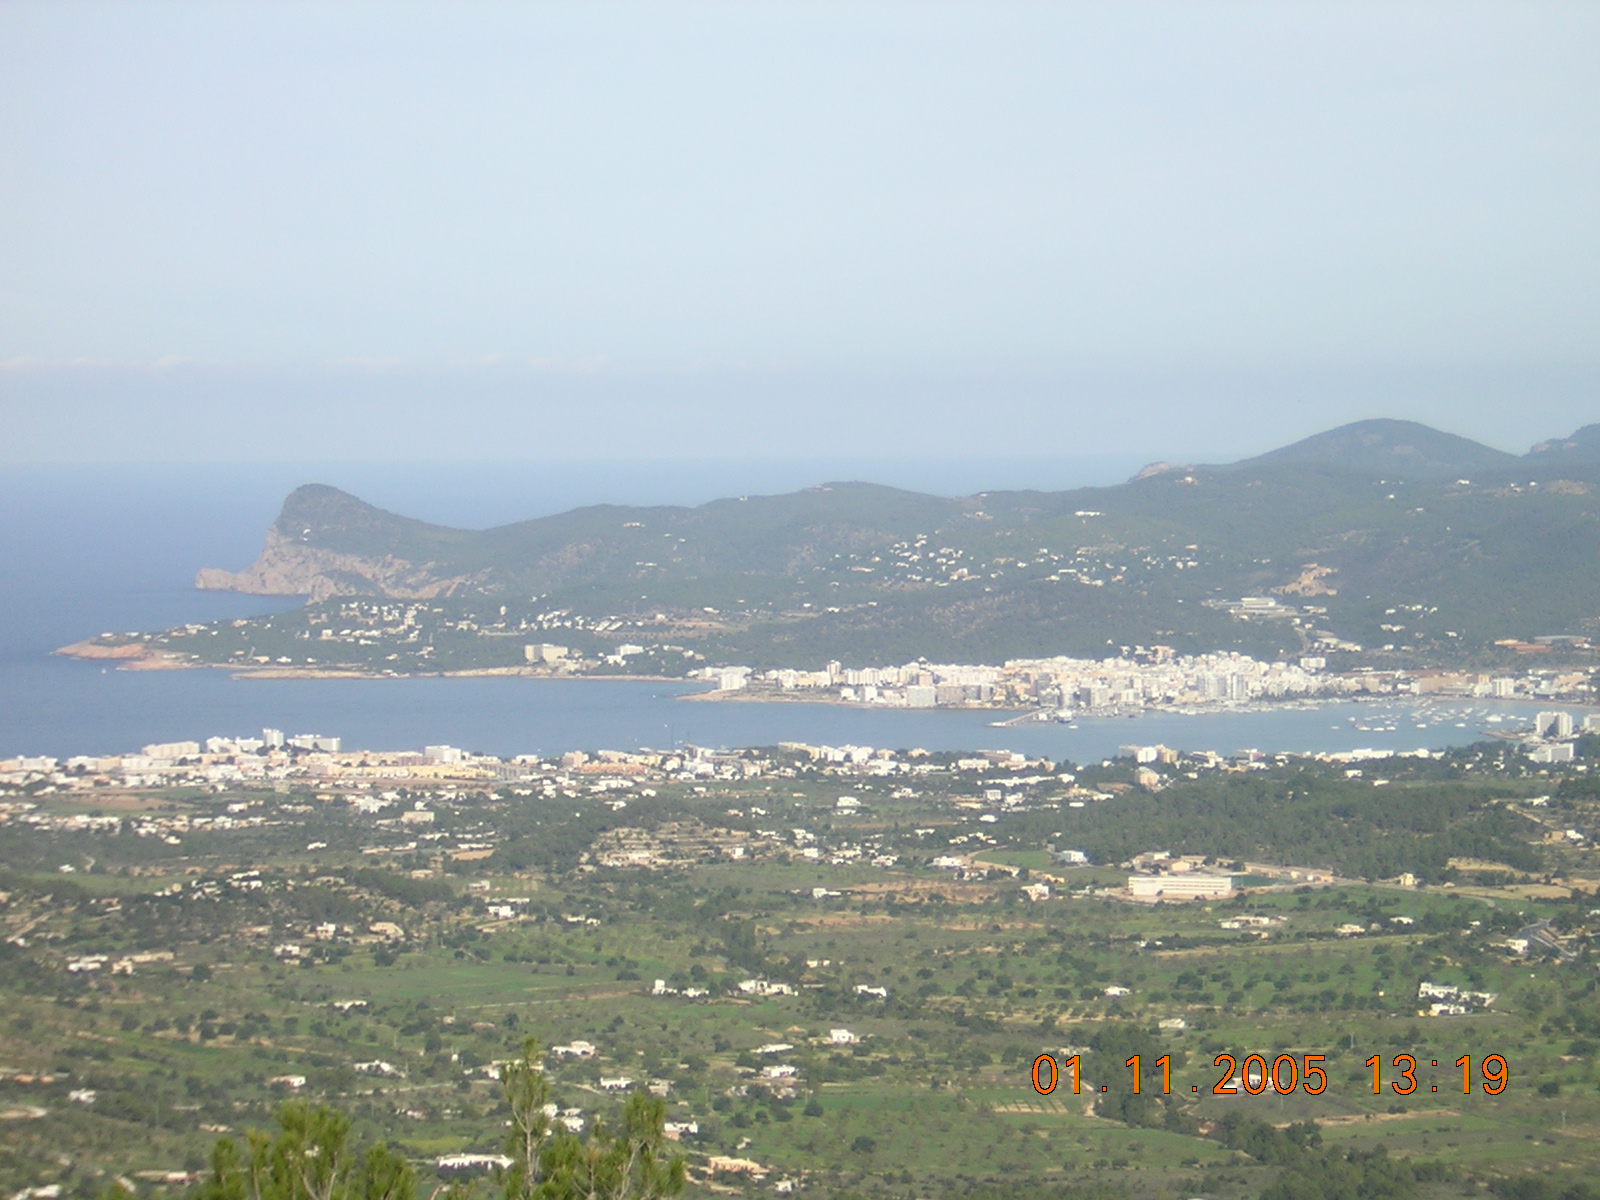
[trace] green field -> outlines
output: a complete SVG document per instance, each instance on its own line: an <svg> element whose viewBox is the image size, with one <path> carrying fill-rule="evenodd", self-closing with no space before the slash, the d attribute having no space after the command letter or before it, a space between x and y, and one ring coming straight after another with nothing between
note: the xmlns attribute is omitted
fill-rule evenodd
<svg viewBox="0 0 1600 1200"><path fill-rule="evenodd" d="M120 1174L141 1192L177 1196L189 1184L151 1174L198 1172L218 1133L263 1126L289 1094L348 1110L362 1139L387 1139L431 1179L438 1154L498 1151L507 1111L489 1069L533 1033L547 1046L592 1042L594 1058L546 1058L555 1102L591 1120L620 1108L604 1077L665 1093L668 1120L699 1125L682 1139L694 1195L795 1181L811 1196L1029 1195L1059 1188L1154 1197L1261 1196L1297 1178L1365 1170L1365 1195L1455 1195L1551 1172L1578 1177L1600 1166L1600 1099L1593 1065L1600 1026L1589 932L1595 871L1589 850L1550 835L1594 819L1595 795L1575 767L1557 779L1478 750L1393 770L1380 808L1365 805L1374 789L1314 763L1175 781L1167 790L1070 811L1045 791L986 827L948 802L968 785L931 777L896 801L888 783L852 783L870 802L859 815L832 811L837 784L817 771L663 786L619 811L592 794L557 801L466 789L428 793L439 837L364 854L398 827L302 791L150 796L143 811L194 816L252 799L265 820L254 828L162 839L8 822L0 827L1 891L0 1188L54 1185L88 1198ZM1338 867L1337 885L1269 887L1220 901L1148 906L1103 893L1126 876L1115 856L1154 850ZM1323 1056L1326 1091L1216 1095L1217 1055ZM698 856L676 865L616 868L599 861L622 830ZM1462 1016L1420 1017L1424 980L1498 996ZM1029 1068L1040 1052L1080 1061L1082 1091L1035 1092ZM990 838L961 873L928 865L974 828ZM112 797L36 798L36 815L118 810ZM708 1174L709 1155L749 1159L766 1169L761 1181ZM1358 867L1386 872L1409 856L1421 888L1363 881ZM1509 1065L1505 1091L1486 1095L1478 1064L1496 1053ZM1504 942L1545 918L1554 941L1515 954ZM1046 846L1091 848L1095 867L1055 867ZM1418 1060L1416 1091L1395 1092L1400 1054ZM1055 881L1050 899L1030 902L1020 888L1043 875ZM170 953L113 974L114 963L136 951ZM493 844L489 857L454 858L449 846ZM788 995L741 991L746 979L781 984ZM1465 1096L1455 1061L1465 1054L1475 1075ZM1142 1091L1131 1093L1130 1054L1141 1054ZM807 829L818 857L806 859L793 829ZM1381 1058L1382 1092L1372 1093L1371 1055ZM1361 1156L1380 1148L1392 1180ZM107 956L97 969L68 970L89 955ZM1321 1145L1297 1145L1303 1121Z"/></svg>

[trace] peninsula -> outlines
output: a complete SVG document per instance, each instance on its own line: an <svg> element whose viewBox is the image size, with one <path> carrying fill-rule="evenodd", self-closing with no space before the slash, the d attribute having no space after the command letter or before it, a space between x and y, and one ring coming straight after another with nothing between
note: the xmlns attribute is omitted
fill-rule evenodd
<svg viewBox="0 0 1600 1200"><path fill-rule="evenodd" d="M1413 423L1382 420L1345 426L1256 458L1221 466L1151 465L1123 485L1058 492L993 492L948 499L862 483L834 483L787 495L735 497L692 508L596 506L482 531L451 529L389 513L329 486L307 485L289 495L257 561L237 572L203 568L196 586L308 597L295 612L78 643L63 652L135 666L212 665L262 673L398 675L479 672L707 679L723 691L858 689L848 700L896 689L970 687L987 703L999 676L966 679L940 662L994 671L1036 662L1199 663L1166 699L1235 700L1319 690L1304 679L1357 672L1399 680L1451 674L1450 689L1571 695L1594 669L1595 595L1600 588L1600 424L1516 456ZM1025 703L1095 706L1089 697L1033 695ZM1256 668L1225 663L1275 664L1276 682L1255 689ZM1104 679L1080 685L1145 695L1147 688Z"/></svg>

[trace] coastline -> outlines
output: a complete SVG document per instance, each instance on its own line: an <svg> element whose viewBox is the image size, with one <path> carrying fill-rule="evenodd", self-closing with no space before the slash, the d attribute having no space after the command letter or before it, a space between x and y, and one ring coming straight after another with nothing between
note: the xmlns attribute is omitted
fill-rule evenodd
<svg viewBox="0 0 1600 1200"><path fill-rule="evenodd" d="M677 677L640 674L577 674L552 672L521 666L470 668L430 672L373 671L355 667L329 666L317 667L270 665L252 666L235 663L216 663L169 651L153 649L139 642L110 647L87 640L56 648L51 655L117 666L117 670L220 670L239 680L346 679L389 680L441 678L478 678L499 677L556 680L684 683L693 686L706 686Z"/></svg>
<svg viewBox="0 0 1600 1200"><path fill-rule="evenodd" d="M438 677L415 686L367 687L346 680L382 678L373 674L325 672L329 683L234 687L235 672L151 670L109 671L129 660L124 657L70 665L43 654L14 662L5 679L6 750L67 756L92 743L105 749L261 727L319 730L347 738L346 744L404 746L449 743L508 756L575 746L631 748L680 744L750 746L790 741L818 745L922 746L942 752L994 746L1063 761L1098 762L1128 743L1286 753L1434 749L1480 741L1491 731L1529 727L1536 704L1452 700L1399 703L1379 697L1239 709L1082 714L1074 721L1026 719L1007 728L994 728L1009 715L991 708L896 708L840 701L803 690L785 695L745 690L714 691L676 681L611 679L615 687L550 687L521 671L506 680ZM679 700L716 700L714 704L680 704ZM1567 705L1577 726L1581 710ZM1499 712L1506 724L1485 722Z"/></svg>
<svg viewBox="0 0 1600 1200"><path fill-rule="evenodd" d="M481 667L429 672L374 671L357 667L260 665L214 663L137 642L109 646L86 639L57 648L52 654L136 672L159 671L220 670L237 680L376 680L510 678L553 681L679 684L691 689L673 697L674 701L762 705L803 705L871 712L928 711L992 714L991 726L1008 728L1068 724L1080 717L1129 720L1168 716L1212 716L1318 708L1331 704L1387 701L1420 704L1439 701L1472 703L1474 697L1434 695L1370 695L1308 696L1203 707L1145 707L1129 711L1078 713L1064 721L1047 708L979 705L916 710L807 692L741 688L725 690L681 677L646 674L582 674L544 670L530 666ZM1498 701L1536 707L1546 703L1581 709L1600 707L1600 701L1516 699ZM1493 735L1509 739L1519 736L1493 731Z"/></svg>
<svg viewBox="0 0 1600 1200"><path fill-rule="evenodd" d="M541 680L585 682L635 682L694 683L673 677L631 674L599 675L584 675L549 673L521 667L479 668L432 672L374 672L351 668L309 668L275 667L246 668L221 664L196 663L196 667L211 667L231 671L231 678L264 680L283 679L333 679L394 680L454 678L523 678Z"/></svg>
<svg viewBox="0 0 1600 1200"><path fill-rule="evenodd" d="M118 670L144 671L155 670L182 670L202 668L213 665L167 651L153 650L142 643L130 643L114 646L108 646L85 640L60 647L51 652L52 656L66 657L84 661L99 662L105 665L115 664Z"/></svg>

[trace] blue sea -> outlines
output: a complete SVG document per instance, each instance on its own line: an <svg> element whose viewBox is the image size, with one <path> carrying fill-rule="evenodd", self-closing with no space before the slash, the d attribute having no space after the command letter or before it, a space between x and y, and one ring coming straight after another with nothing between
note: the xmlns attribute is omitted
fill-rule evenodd
<svg viewBox="0 0 1600 1200"><path fill-rule="evenodd" d="M191 581L199 566L241 567L252 559L285 493L300 482L330 482L394 510L443 523L482 526L596 502L699 503L720 495L786 490L824 479L864 478L952 494L1000 485L1054 487L1111 482L1127 473L1125 463L993 463L955 461L914 465L889 462L656 464L464 465L279 464L229 467L7 468L0 475L0 755L128 752L148 742L256 732L264 727L341 736L348 748L401 749L441 743L499 755L645 747L771 745L781 740L937 750L1011 749L1071 762L1099 761L1130 742L1194 750L1282 752L1434 748L1469 742L1528 720L1524 705L1347 703L1199 715L1166 714L994 727L995 712L875 710L824 704L684 701L692 685L615 681L550 681L519 679L285 680L236 679L219 670L132 672L51 656L54 648L101 632L142 630L283 609L297 600L196 592Z"/></svg>

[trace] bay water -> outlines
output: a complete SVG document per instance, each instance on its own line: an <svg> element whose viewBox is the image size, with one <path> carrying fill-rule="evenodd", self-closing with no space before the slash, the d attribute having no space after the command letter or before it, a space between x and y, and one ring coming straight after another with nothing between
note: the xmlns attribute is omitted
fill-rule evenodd
<svg viewBox="0 0 1600 1200"><path fill-rule="evenodd" d="M251 560L287 489L312 479L334 482L405 512L449 523L488 524L600 500L695 503L731 493L780 490L817 479L891 475L847 463L790 464L763 471L760 464L647 465L607 477L586 465L537 469L521 464L404 467L322 463L216 467L8 468L0 476L0 756L128 753L149 742L254 734L264 727L341 736L347 747L406 750L440 742L497 755L692 745L720 747L771 745L783 741L940 750L1010 749L1069 762L1099 761L1126 744L1162 744L1186 750L1289 752L1444 747L1528 722L1527 706L1507 703L1333 703L1187 715L1168 713L993 727L994 711L871 709L819 703L689 700L696 685L629 681L438 678L354 680L258 680L217 670L125 671L51 655L55 647L103 632L143 630L285 609L298 600L196 592L191 581L198 566L241 567ZM944 479L960 485L983 480L993 464L943 464Z"/></svg>

